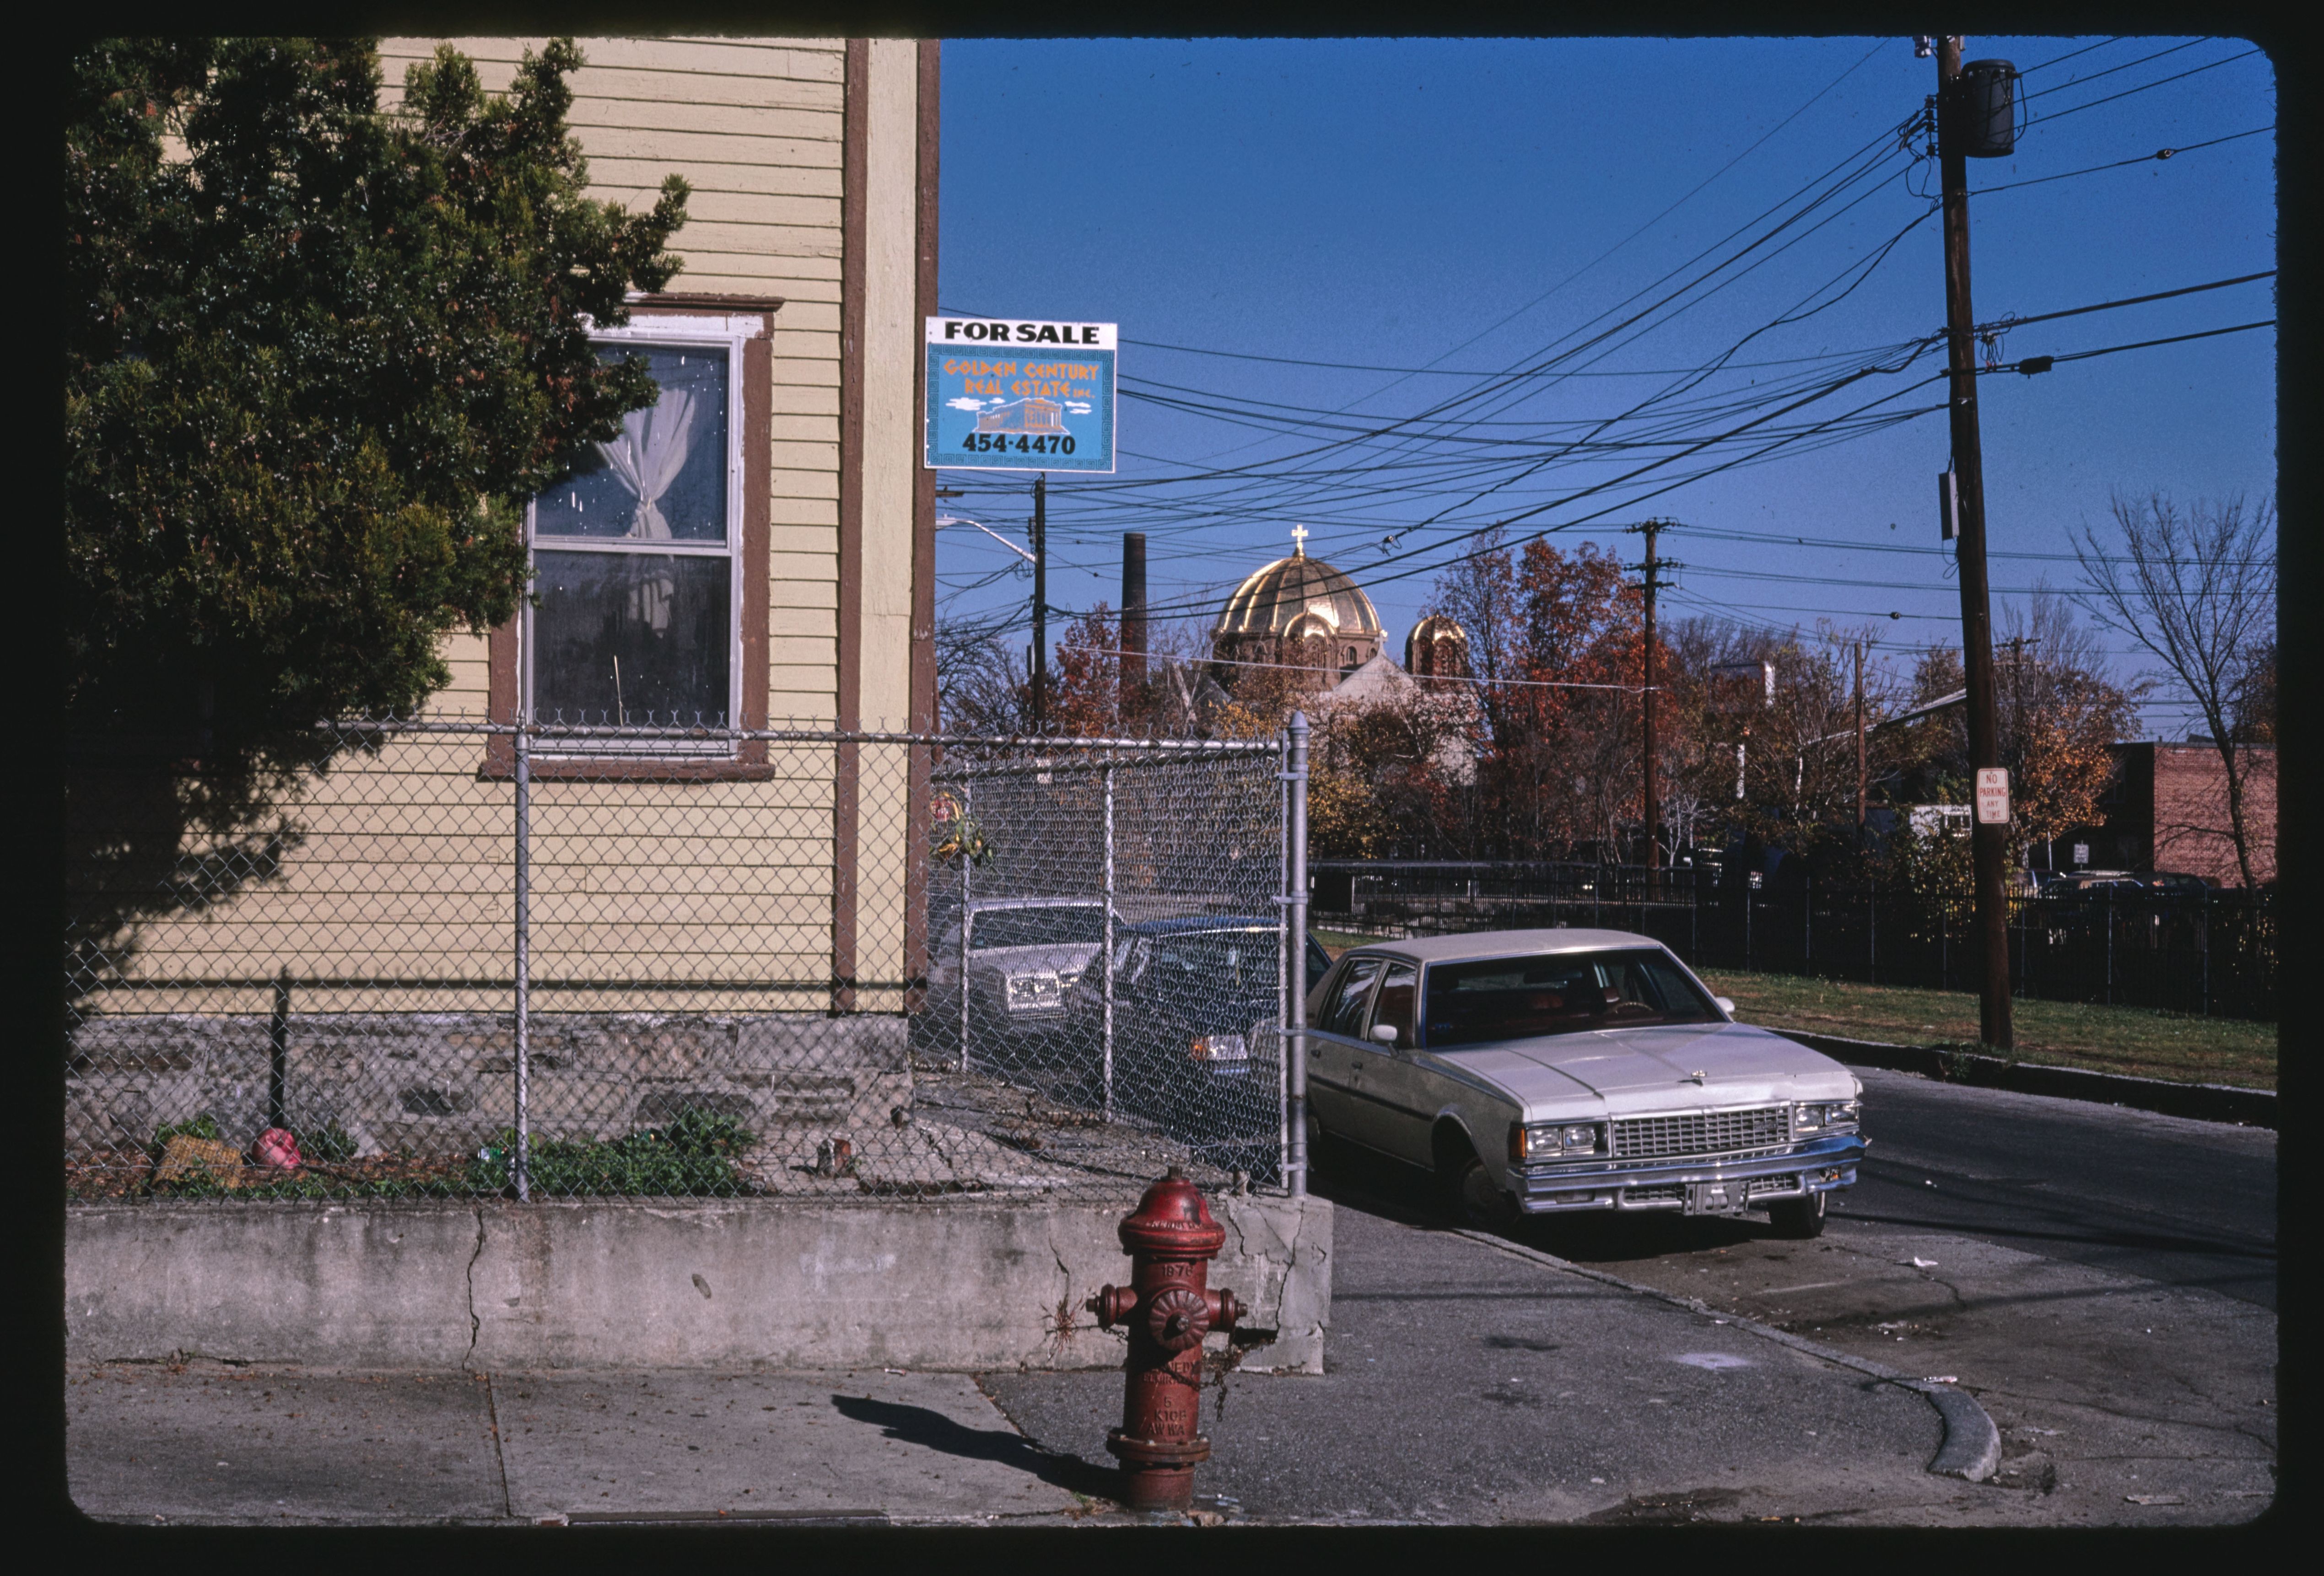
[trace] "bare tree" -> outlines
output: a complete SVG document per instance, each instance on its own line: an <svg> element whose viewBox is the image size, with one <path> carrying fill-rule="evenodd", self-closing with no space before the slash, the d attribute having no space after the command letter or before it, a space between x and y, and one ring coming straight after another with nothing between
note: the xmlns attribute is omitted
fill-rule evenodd
<svg viewBox="0 0 2324 1576"><path fill-rule="evenodd" d="M1008 619L939 620L936 637L939 718L941 727L954 733L1014 734L1030 730L1029 689L1021 647L1010 639Z"/></svg>
<svg viewBox="0 0 2324 1576"><path fill-rule="evenodd" d="M2248 512L2241 493L2217 503L2200 499L2183 510L2167 494L2156 490L2142 497L2113 496L2109 508L2119 531L2119 553L2111 553L2087 524L2074 542L2085 585L2075 599L2101 624L2136 641L2158 664L2163 677L2186 694L2201 714L2225 768L2231 838L2246 889L2253 887L2252 837L2244 806L2246 764L2239 756L2235 723L2273 641L2277 592L2273 500L2267 497Z"/></svg>

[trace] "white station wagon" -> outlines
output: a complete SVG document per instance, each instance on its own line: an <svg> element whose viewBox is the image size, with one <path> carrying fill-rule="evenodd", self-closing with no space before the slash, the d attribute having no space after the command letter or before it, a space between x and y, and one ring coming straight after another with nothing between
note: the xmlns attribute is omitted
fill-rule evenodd
<svg viewBox="0 0 2324 1576"><path fill-rule="evenodd" d="M1821 1232L1828 1193L1852 1184L1867 1143L1859 1134L1861 1084L1839 1063L1769 1030L1733 1022L1731 1009L1660 944L1641 935L1587 928L1492 932L1372 944L1349 951L1310 991L1308 1083L1311 1137L1327 1134L1433 1170L1473 1221L1499 1224L1523 1212L1657 1210L1723 1216L1765 1208L1777 1233L1803 1239Z"/></svg>

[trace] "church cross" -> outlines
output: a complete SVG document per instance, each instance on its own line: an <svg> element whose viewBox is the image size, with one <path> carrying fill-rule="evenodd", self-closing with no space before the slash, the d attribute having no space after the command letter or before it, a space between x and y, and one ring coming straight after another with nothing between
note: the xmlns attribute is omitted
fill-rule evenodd
<svg viewBox="0 0 2324 1576"><path fill-rule="evenodd" d="M1310 533L1304 524L1296 524L1290 532L1295 541L1295 556L1304 557L1304 540Z"/></svg>

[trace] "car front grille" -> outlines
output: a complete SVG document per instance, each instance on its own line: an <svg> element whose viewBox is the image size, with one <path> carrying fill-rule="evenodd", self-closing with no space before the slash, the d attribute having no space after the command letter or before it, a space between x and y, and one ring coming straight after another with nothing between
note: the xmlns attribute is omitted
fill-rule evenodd
<svg viewBox="0 0 2324 1576"><path fill-rule="evenodd" d="M1626 1199L1633 1204L1645 1203L1678 1202L1683 1199L1685 1192L1684 1184L1666 1184L1626 1188L1625 1193Z"/></svg>
<svg viewBox="0 0 2324 1576"><path fill-rule="evenodd" d="M1724 1154L1785 1146L1790 1140L1788 1111L1784 1106L1617 1120L1614 1123L1614 1158L1642 1159Z"/></svg>

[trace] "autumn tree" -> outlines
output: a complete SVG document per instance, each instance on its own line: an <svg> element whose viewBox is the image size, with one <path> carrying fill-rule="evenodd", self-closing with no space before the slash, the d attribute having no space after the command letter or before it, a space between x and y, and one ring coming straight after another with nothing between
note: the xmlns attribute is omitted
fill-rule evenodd
<svg viewBox="0 0 2324 1576"><path fill-rule="evenodd" d="M2012 861L2027 864L2033 849L2075 827L2103 824L2101 801L2116 769L2110 746L2132 730L2141 689L2115 683L2091 630L2077 622L2067 600L2039 584L2028 604L2006 610L1996 651L1997 713L2001 764L2011 772ZM1904 774L1921 802L1966 804L1974 778L1969 759L1965 707L1955 706L1911 724ZM1921 705L1959 692L1965 683L1958 648L1940 642L1921 656L1914 672L1914 696Z"/></svg>
<svg viewBox="0 0 2324 1576"><path fill-rule="evenodd" d="M1473 706L1466 695L1427 690L1416 684L1365 703L1342 702L1324 708L1311 742L1309 820L1314 852L1333 857L1374 857L1398 853L1413 856L1459 857L1473 851L1476 813L1472 742Z"/></svg>
<svg viewBox="0 0 2324 1576"><path fill-rule="evenodd" d="M1490 533L1483 548L1438 579L1431 604L1461 622L1467 632L1481 747L1480 813L1498 832L1507 852L1539 854L1586 845L1609 850L1639 813L1637 696L1643 640L1643 596L1615 556L1590 543L1571 553L1536 539L1514 554Z"/></svg>

